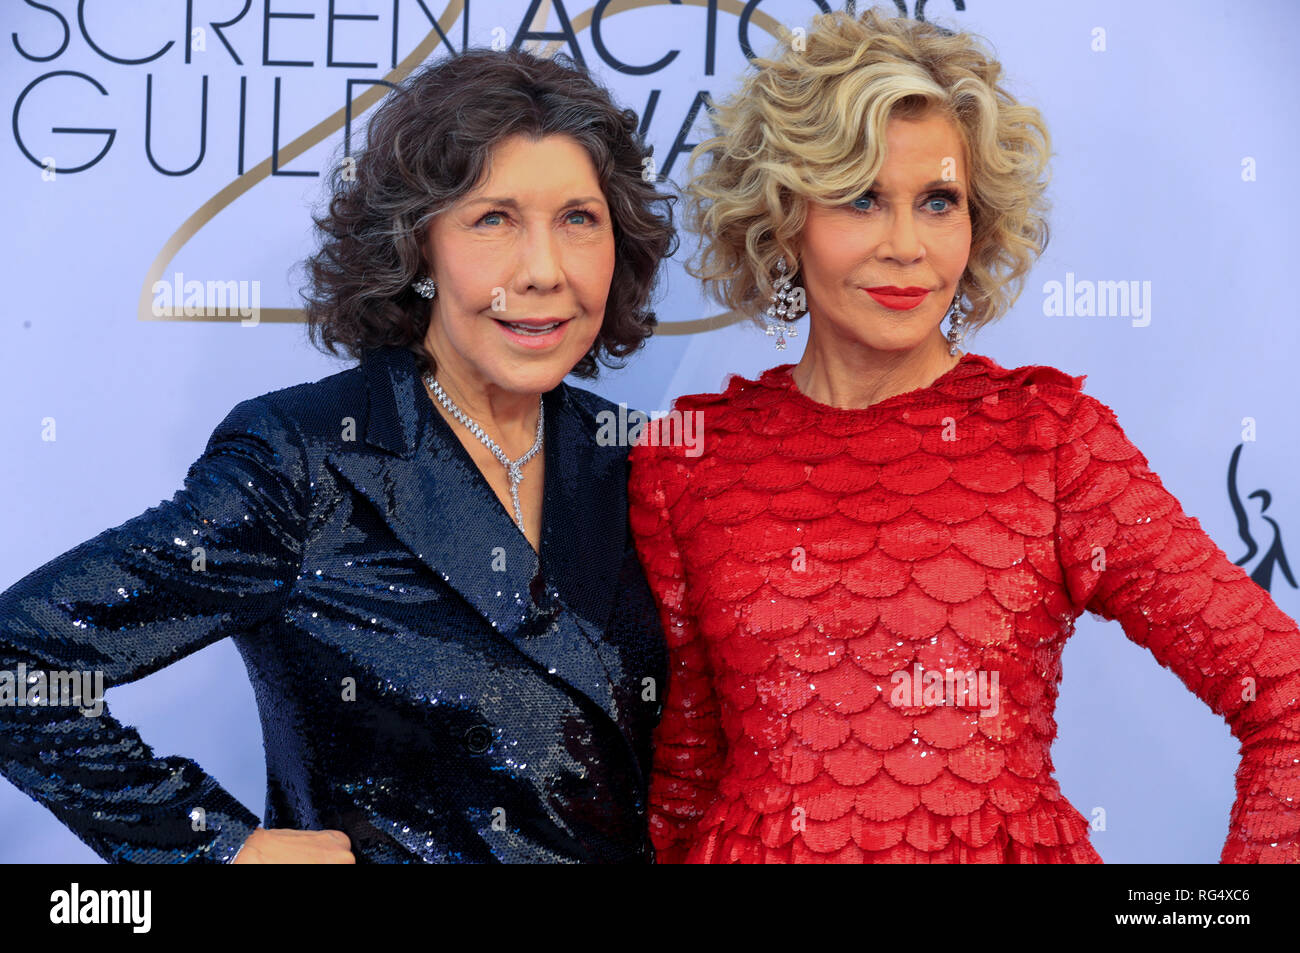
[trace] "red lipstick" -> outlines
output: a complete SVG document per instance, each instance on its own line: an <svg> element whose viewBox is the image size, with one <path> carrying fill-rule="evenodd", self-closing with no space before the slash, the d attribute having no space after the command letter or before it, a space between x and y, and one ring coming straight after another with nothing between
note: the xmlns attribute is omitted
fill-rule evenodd
<svg viewBox="0 0 1300 953"><path fill-rule="evenodd" d="M872 298L880 304L893 310L910 310L920 304L929 293L928 289L913 286L905 288L900 288L896 286L880 286L864 289Z"/></svg>

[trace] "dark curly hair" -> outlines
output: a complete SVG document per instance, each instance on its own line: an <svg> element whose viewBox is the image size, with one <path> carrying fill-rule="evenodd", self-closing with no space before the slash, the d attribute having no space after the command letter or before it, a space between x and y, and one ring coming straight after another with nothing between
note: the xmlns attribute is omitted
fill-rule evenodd
<svg viewBox="0 0 1300 953"><path fill-rule="evenodd" d="M368 122L366 146L352 169L336 164L328 182L333 193L325 216L312 216L321 239L320 249L305 262L309 284L303 291L309 340L336 357L340 346L357 361L366 349L389 345L404 346L418 355L422 374L433 363L423 344L430 318L429 302L411 289L412 282L426 271L422 250L430 220L476 187L495 145L512 135L544 136L561 133L575 138L589 153L611 213L615 242L615 265L601 329L590 350L570 373L587 379L598 376L597 360L609 367L641 347L658 322L647 305L658 279L660 261L674 254L679 244L671 217L675 196L662 194L643 175L644 159L651 154L638 130L637 113L615 106L608 91L564 53L545 59L522 50L495 51L476 47L419 68L383 99Z"/></svg>

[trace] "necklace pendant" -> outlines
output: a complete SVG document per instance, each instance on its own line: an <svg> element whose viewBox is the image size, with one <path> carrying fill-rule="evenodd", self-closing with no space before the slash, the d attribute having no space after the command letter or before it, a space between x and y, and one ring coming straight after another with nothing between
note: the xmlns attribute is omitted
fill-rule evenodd
<svg viewBox="0 0 1300 953"><path fill-rule="evenodd" d="M524 530L524 526L517 489L517 483L512 483L511 488L511 493L516 525L517 524L522 533Z"/></svg>

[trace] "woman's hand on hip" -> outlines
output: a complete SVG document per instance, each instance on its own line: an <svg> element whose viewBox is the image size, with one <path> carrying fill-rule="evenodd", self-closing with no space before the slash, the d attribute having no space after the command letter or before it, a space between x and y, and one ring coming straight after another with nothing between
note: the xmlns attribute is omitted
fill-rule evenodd
<svg viewBox="0 0 1300 953"><path fill-rule="evenodd" d="M259 827L251 833L231 863L236 864L275 864L284 863L307 864L355 864L356 860L350 848L350 840L346 834L337 830L266 829Z"/></svg>

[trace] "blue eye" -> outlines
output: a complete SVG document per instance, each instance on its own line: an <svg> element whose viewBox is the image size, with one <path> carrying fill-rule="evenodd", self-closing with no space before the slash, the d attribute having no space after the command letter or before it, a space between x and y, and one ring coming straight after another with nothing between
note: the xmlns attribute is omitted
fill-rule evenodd
<svg viewBox="0 0 1300 953"><path fill-rule="evenodd" d="M580 224L596 224L598 220L594 213L585 209L576 209L566 214L566 220L578 215L585 216L589 221ZM487 219L493 217L503 219L509 214L502 210L491 210L479 218L478 223L483 224Z"/></svg>
<svg viewBox="0 0 1300 953"><path fill-rule="evenodd" d="M948 188L931 195L926 201L927 206L935 202L946 202L948 207L940 208L929 208L934 215L948 215L960 206L960 195L955 191ZM875 202L874 192L869 192L851 202L850 206L855 212L866 213L871 210L863 207L858 203Z"/></svg>
<svg viewBox="0 0 1300 953"><path fill-rule="evenodd" d="M961 203L961 196L955 189L945 189L932 195L927 202L941 201L947 203L948 207L938 211L938 214L946 214L958 209Z"/></svg>

